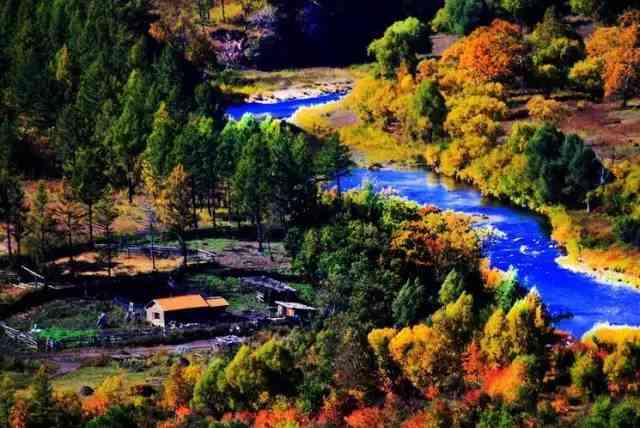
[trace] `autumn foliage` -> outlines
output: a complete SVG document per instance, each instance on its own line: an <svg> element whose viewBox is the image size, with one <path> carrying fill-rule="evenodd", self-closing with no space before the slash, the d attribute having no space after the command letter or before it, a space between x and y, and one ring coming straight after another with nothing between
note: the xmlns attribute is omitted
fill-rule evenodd
<svg viewBox="0 0 640 428"><path fill-rule="evenodd" d="M472 79L482 82L489 81L503 81L521 76L526 62L526 49L521 30L518 26L502 20L496 20L489 26L479 28L447 50L443 56L443 61L455 64L459 70L467 71Z"/></svg>

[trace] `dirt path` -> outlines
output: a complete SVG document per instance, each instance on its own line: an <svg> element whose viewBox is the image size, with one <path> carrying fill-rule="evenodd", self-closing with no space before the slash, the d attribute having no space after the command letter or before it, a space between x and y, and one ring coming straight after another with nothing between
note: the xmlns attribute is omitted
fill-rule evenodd
<svg viewBox="0 0 640 428"><path fill-rule="evenodd" d="M86 348L63 351L55 353L38 353L30 354L26 357L30 359L51 363L58 368L53 377L59 377L73 372L81 367L84 361L99 358L123 359L138 358L145 358L158 353L179 354L186 350L189 352L214 350L219 343L215 338L210 339L193 341L187 343L171 345L159 345L147 347L115 348Z"/></svg>

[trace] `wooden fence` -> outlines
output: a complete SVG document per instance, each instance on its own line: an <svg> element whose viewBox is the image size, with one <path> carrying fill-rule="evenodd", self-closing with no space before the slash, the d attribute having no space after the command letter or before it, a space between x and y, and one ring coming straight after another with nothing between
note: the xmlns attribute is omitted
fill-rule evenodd
<svg viewBox="0 0 640 428"><path fill-rule="evenodd" d="M4 332L6 336L13 340L22 344L26 347L33 350L37 351L40 347L40 343L36 337L30 333L26 333L10 327L3 322L0 322L0 327Z"/></svg>
<svg viewBox="0 0 640 428"><path fill-rule="evenodd" d="M103 330L94 335L80 337L66 338L56 341L41 339L30 333L22 332L9 326L0 321L0 327L10 339L22 344L31 350L38 351L54 352L63 350L89 347L140 346L162 344L177 344L192 341L227 336L231 334L236 335L244 335L256 331L260 326L254 321L242 321L240 322L225 322L209 326L201 325L171 329L147 328L127 331L123 330ZM274 322L273 325L279 325L282 323Z"/></svg>
<svg viewBox="0 0 640 428"><path fill-rule="evenodd" d="M176 258L183 256L182 249L178 247L169 246L147 245L112 245L112 251L122 254L131 255L141 255L149 257L149 258L154 257L159 259ZM189 249L187 252L187 256L190 262L208 262L213 261L215 254L206 250L198 249ZM96 248L104 250L108 248L108 244L97 244Z"/></svg>

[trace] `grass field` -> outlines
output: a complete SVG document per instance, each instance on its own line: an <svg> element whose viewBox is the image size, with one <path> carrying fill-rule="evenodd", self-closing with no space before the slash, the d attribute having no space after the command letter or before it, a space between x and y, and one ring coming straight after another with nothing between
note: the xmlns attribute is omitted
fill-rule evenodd
<svg viewBox="0 0 640 428"><path fill-rule="evenodd" d="M38 328L46 331L53 336L63 334L87 334L95 329L97 320L101 313L107 314L110 327L116 328L123 326L124 312L120 307L108 302L77 299L56 300L31 309L30 311L13 316L6 320L9 325L20 330L30 330L36 323Z"/></svg>
<svg viewBox="0 0 640 428"><path fill-rule="evenodd" d="M127 369L114 362L101 367L84 367L55 379L52 382L54 389L61 392L78 392L82 386L89 386L95 390L106 378L114 376L123 375L126 387L131 387L145 384L158 385L162 383L169 370L166 366L158 365L151 367L142 367L138 369Z"/></svg>

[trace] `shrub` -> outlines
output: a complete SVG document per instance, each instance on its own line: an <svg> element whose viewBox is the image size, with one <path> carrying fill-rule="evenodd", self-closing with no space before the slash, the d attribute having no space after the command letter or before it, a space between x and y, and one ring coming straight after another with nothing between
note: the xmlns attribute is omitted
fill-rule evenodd
<svg viewBox="0 0 640 428"><path fill-rule="evenodd" d="M614 232L617 238L621 241L625 243L640 247L640 220L633 218L629 216L624 216L617 219L614 226Z"/></svg>
<svg viewBox="0 0 640 428"><path fill-rule="evenodd" d="M550 99L546 99L542 96L538 95L531 98L531 100L526 104L530 115L534 120L555 124L559 123L566 113L566 110L560 102Z"/></svg>

